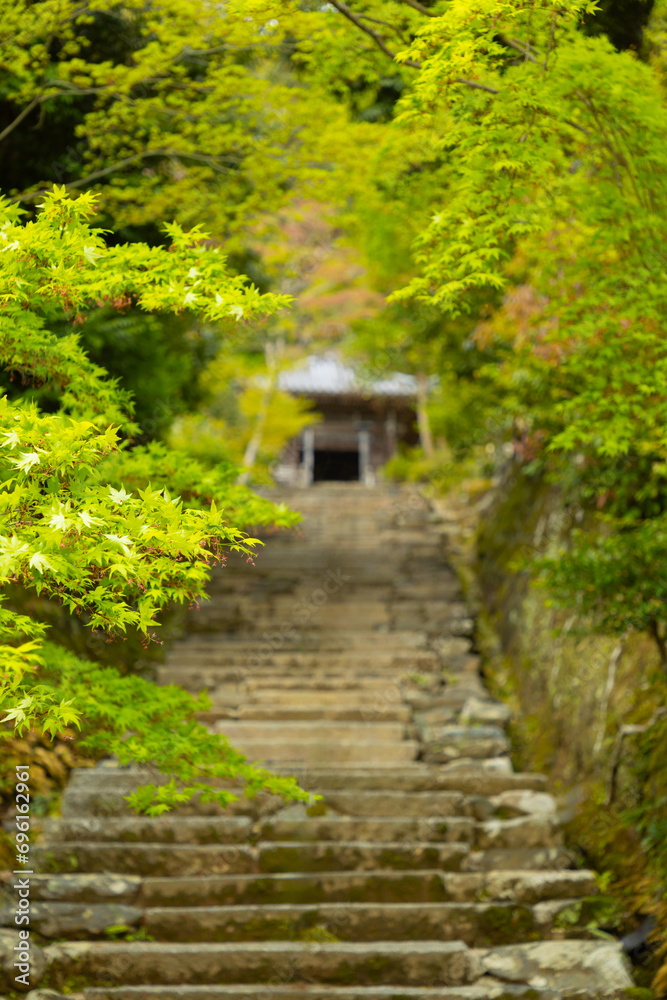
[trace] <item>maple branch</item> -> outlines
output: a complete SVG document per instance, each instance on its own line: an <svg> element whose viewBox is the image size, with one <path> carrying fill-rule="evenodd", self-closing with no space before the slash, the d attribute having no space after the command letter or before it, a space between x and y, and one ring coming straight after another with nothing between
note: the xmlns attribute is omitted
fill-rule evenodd
<svg viewBox="0 0 667 1000"><path fill-rule="evenodd" d="M475 81L457 77L453 81L472 89L478 89L493 94L499 94L501 90Z"/></svg>
<svg viewBox="0 0 667 1000"><path fill-rule="evenodd" d="M36 96L19 114L0 134L0 142L4 140L24 119L34 108L38 106L40 102L40 98Z"/></svg>
<svg viewBox="0 0 667 1000"><path fill-rule="evenodd" d="M354 13L343 0L330 0L333 6L359 29L370 37L386 56L395 61L396 56L388 47L381 36L370 28L363 24L359 16ZM490 86L466 79L457 77L454 81L472 89L477 89L494 94L499 94L499 90ZM399 64L416 69L421 69L421 64L411 59L407 59Z"/></svg>
<svg viewBox="0 0 667 1000"><path fill-rule="evenodd" d="M73 89L68 90L56 91L45 94L41 94L34 98L29 103L16 117L12 122L10 122L0 134L0 143L17 128L30 112L47 101L62 96L88 96L92 94L102 93L108 90L108 87L103 87L79 89L73 84L65 81L58 81L61 86L68 86Z"/></svg>
<svg viewBox="0 0 667 1000"><path fill-rule="evenodd" d="M529 49L516 40L503 35L499 35L497 36L501 43L517 51L523 55L525 59L534 63L539 62L536 58L529 50Z"/></svg>
<svg viewBox="0 0 667 1000"><path fill-rule="evenodd" d="M368 15L359 15L360 19L366 20L378 24L383 25L396 33L404 44L408 44L404 38L400 30L395 26L389 23L376 18L372 17Z"/></svg>
<svg viewBox="0 0 667 1000"><path fill-rule="evenodd" d="M423 14L430 17L435 17L439 16L439 15L429 10L420 3L419 0L402 0L414 9Z"/></svg>
<svg viewBox="0 0 667 1000"><path fill-rule="evenodd" d="M226 169L218 164L214 158L192 152L173 150L167 148L163 149L142 151L83 177L75 181L64 183L67 188L80 188L94 181L111 174L142 159L156 156L165 158L169 157L193 160L204 163L220 173L225 173ZM25 193L11 199L12 202L17 202L30 200L50 194L49 188L34 192Z"/></svg>
<svg viewBox="0 0 667 1000"><path fill-rule="evenodd" d="M345 17L359 29L370 37L386 56L395 61L395 54L389 49L381 36L363 23L359 16L354 13L343 0L331 0L332 5ZM417 69L421 68L420 64L410 60L406 60L402 65Z"/></svg>
<svg viewBox="0 0 667 1000"><path fill-rule="evenodd" d="M662 718L667 714L667 707L662 706L656 709L649 721L644 725L632 724L625 724L618 730L612 755L612 762L607 787L605 806L611 805L615 797L617 773L620 765L621 755L624 738L633 735L641 735L649 730Z"/></svg>

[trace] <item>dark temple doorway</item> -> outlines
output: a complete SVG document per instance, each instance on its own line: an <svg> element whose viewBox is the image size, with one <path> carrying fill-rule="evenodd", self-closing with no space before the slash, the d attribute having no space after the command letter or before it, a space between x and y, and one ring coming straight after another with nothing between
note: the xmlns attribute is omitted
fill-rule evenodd
<svg viewBox="0 0 667 1000"><path fill-rule="evenodd" d="M359 451L347 451L314 449L313 481L317 482L328 481L359 481Z"/></svg>

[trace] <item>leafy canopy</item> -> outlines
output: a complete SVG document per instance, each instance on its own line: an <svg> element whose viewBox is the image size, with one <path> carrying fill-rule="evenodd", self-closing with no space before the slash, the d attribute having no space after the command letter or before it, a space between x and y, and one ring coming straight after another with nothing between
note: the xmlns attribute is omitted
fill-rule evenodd
<svg viewBox="0 0 667 1000"><path fill-rule="evenodd" d="M224 257L197 228L186 234L177 224L167 227L172 242L169 248L151 248L138 243L106 247L101 232L88 224L95 202L89 194L72 201L61 188L46 197L37 219L22 225L16 207L0 202L0 351L5 368L16 378L57 390L61 406L55 413L42 413L32 400L0 401L0 580L49 596L83 617L91 628L118 635L132 628L149 638L157 625L156 614L170 602L193 602L202 596L213 566L234 550L252 557L257 543L242 530L249 522L293 524L297 517L230 482L230 472L207 470L187 457L156 446L128 451L122 435L132 434L131 401L81 350L76 333L60 338L48 331L49 320L63 315L71 320L92 303L132 303L143 310L196 310L207 319L265 315L284 305L286 297L260 294L242 279L228 275ZM301 795L292 781L272 778L251 767L193 720L198 703L183 694L104 671L41 641L43 626L5 610L0 616L3 637L0 703L20 733L38 725L52 734L69 725L85 725L91 745L115 749L125 759L149 762L184 781L190 790L146 791L141 805L178 801L174 796L192 793L194 774L236 778L250 790L270 786L289 795ZM183 748L180 738L192 744L177 768L173 748ZM167 475L182 494L174 497L164 484ZM211 792L226 802L230 791Z"/></svg>

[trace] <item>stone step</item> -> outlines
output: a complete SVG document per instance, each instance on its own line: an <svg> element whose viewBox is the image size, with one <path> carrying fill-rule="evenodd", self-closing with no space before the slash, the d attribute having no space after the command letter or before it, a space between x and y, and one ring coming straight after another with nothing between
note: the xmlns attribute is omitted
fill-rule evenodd
<svg viewBox="0 0 667 1000"><path fill-rule="evenodd" d="M303 619L307 616L305 624L309 630L343 628L347 631L362 630L390 626L393 616L388 602L359 603L353 598L348 597L346 601L330 599L319 606L310 602L310 594L304 593L302 601L298 594L291 595L288 601L275 600L264 605L254 606L251 600L245 608L226 608L222 602L212 602L207 609L209 616L213 613L226 621L230 619L239 630L250 628L255 633L278 627L284 622L291 622L299 632ZM416 604L411 612L409 606L403 614L404 622L400 628L413 629L422 625ZM237 617L233 618L235 610Z"/></svg>
<svg viewBox="0 0 667 1000"><path fill-rule="evenodd" d="M571 990L536 989L527 985L508 984L493 977L485 977L483 985L424 988L402 986L397 994L396 987L325 987L300 984L296 986L274 985L237 985L123 987L117 988L93 988L85 990L85 1000L238 1000L332 1000L509 1000L514 997L535 1000L628 1000L627 988Z"/></svg>
<svg viewBox="0 0 667 1000"><path fill-rule="evenodd" d="M174 906L257 905L372 902L376 903L487 902L519 902L533 905L555 900L568 900L595 895L598 891L594 873L584 870L547 870L540 871L519 871L455 873L429 870L307 873L158 877L144 877L114 873L83 873L43 874L30 876L32 902L58 902L97 905L113 903L142 908Z"/></svg>
<svg viewBox="0 0 667 1000"><path fill-rule="evenodd" d="M417 684L423 688L441 687L445 682L440 670L426 670L421 668L410 671L396 669L377 671L370 664L363 675L351 668L339 668L335 670L320 670L309 668L299 672L293 668L263 666L240 673L238 667L203 667L184 669L179 667L159 668L160 683L178 683L189 688L214 687L220 685L236 685L246 698L259 689L270 688L274 689L285 688L324 690L332 689L342 691L346 689L365 691L370 697L374 692L383 690L389 685L404 685Z"/></svg>
<svg viewBox="0 0 667 1000"><path fill-rule="evenodd" d="M462 941L449 942L331 943L312 944L288 941L219 943L143 942L76 942L51 945L46 949L50 980L56 985L74 976L107 985L150 984L233 984L282 981L313 982L335 985L352 981L357 985L387 984L408 985L430 984L454 985L469 982L474 972L474 956Z"/></svg>
<svg viewBox="0 0 667 1000"><path fill-rule="evenodd" d="M483 700L485 692L478 678L464 675L460 678L451 678L445 675L444 684L438 691L426 691L422 692L404 689L402 692L403 700L411 705L415 713L440 709L447 709L456 713L460 712L471 698L476 698Z"/></svg>
<svg viewBox="0 0 667 1000"><path fill-rule="evenodd" d="M475 798L458 791L427 791L421 792L361 789L357 791L345 791L323 790L325 804L339 813L355 816L393 817L398 816L415 818L420 817L435 817L472 816L478 818L491 818L478 813Z"/></svg>
<svg viewBox="0 0 667 1000"><path fill-rule="evenodd" d="M332 652L322 651L309 652L275 649L260 639L248 648L230 648L230 643L222 641L202 641L195 645L190 640L178 644L167 657L166 668L183 667L188 670L218 665L222 668L241 667L244 671L243 677L254 676L253 670L260 664L264 667L273 666L278 669L294 671L329 670L345 669L357 673L361 670L373 672L385 670L407 671L432 670L439 666L439 655L432 651L418 650L403 652L393 649L377 649L365 651Z"/></svg>
<svg viewBox="0 0 667 1000"><path fill-rule="evenodd" d="M303 767L281 773L293 773L303 787L315 790L315 785L323 791L385 791L389 792L458 791L469 794L479 794L482 783L488 782L488 794L536 791L544 792L547 785L546 775L538 773L509 771L493 761L476 761L466 765L456 762L443 766L421 765L417 768L399 768L390 776L382 769L370 767L365 769L348 769L337 767L312 769ZM104 791L111 790L126 794L140 785L148 783L158 783L167 780L159 774L138 768L111 766L108 761L103 766L73 769L65 794L76 788Z"/></svg>
<svg viewBox="0 0 667 1000"><path fill-rule="evenodd" d="M408 770L397 769L391 776L376 769L369 769L347 772L343 769L295 769L291 771L303 788L323 791L380 791L397 793L416 792L457 791L470 795L494 795L513 792L521 793L534 791L544 792L547 782L546 775L526 772L515 773L498 768L495 763L476 761L467 766L455 763L441 767L425 766Z"/></svg>
<svg viewBox="0 0 667 1000"><path fill-rule="evenodd" d="M254 690L252 696L245 694L235 685L223 685L207 690L212 707L209 711L220 709L224 712L235 711L247 707L279 708L283 706L295 706L301 709L313 710L330 709L365 711L366 717L372 721L374 715L379 717L375 721L383 721L381 717L385 707L393 708L408 705L409 699L396 685L388 684L385 689L370 695L365 690L315 690L304 687L297 689L267 688ZM198 693L201 689L198 685L191 689Z"/></svg>
<svg viewBox="0 0 667 1000"><path fill-rule="evenodd" d="M450 726L442 729L451 729L451 735L446 734L430 741L424 740L421 757L426 763L444 763L464 757L469 758L486 758L509 754L512 747L508 738L499 728L496 735L485 735L484 730L490 731L492 727L458 727Z"/></svg>
<svg viewBox="0 0 667 1000"><path fill-rule="evenodd" d="M462 866L462 870L473 872L487 872L510 871L523 869L532 870L566 869L571 867L575 857L562 847L520 847L518 848L494 848L482 851L473 851L468 854Z"/></svg>
<svg viewBox="0 0 667 1000"><path fill-rule="evenodd" d="M137 788L136 782L125 788L119 787L116 791L112 787L97 789L93 786L80 785L67 790L61 802L61 815L66 818L77 817L128 817L136 815L124 798ZM225 815L258 817L271 814L285 804L278 796L259 795L252 799L247 799L243 796L223 807L213 802L202 802L200 797L196 796L190 801L173 809L171 814L178 817L193 816L218 816ZM159 778L155 784L162 784Z"/></svg>
<svg viewBox="0 0 667 1000"><path fill-rule="evenodd" d="M304 626L295 626L291 634L283 633L280 622L275 628L241 635L230 635L227 629L218 632L214 629L195 631L179 641L177 649L182 653L198 653L211 651L215 647L231 654L249 654L262 650L267 653L284 653L294 655L301 653L330 656L346 654L356 656L380 654L403 657L417 656L438 651L426 645L427 638L423 630L417 629L390 631L385 627L350 630L348 637L346 629L312 630ZM443 636L446 640L451 653L468 653L471 645L468 638ZM312 649L304 645L310 638L317 644ZM331 640L334 645L328 645L326 640Z"/></svg>
<svg viewBox="0 0 667 1000"><path fill-rule="evenodd" d="M457 888L448 889L450 875L439 871L419 869L408 872L388 870L383 871L304 873L281 873L266 875L217 876L208 878L149 878L144 880L138 895L138 905L147 906L196 905L247 905L283 903L293 905L326 902L401 902L406 900L420 902L445 902ZM482 876L476 874L476 884L482 884ZM466 892L470 885L465 882Z"/></svg>
<svg viewBox="0 0 667 1000"><path fill-rule="evenodd" d="M275 639L276 649L290 651L321 650L331 652L353 650L360 652L378 650L395 650L405 655L414 650L424 650L427 646L428 638L425 632L418 630L405 630L391 632L385 628L348 631L340 629L318 630L299 628L294 635L287 636L277 631L268 633L268 637L250 632L245 636L241 636L231 639L226 632L207 631L207 641L218 643L223 647L228 646L231 652L246 653L250 656L259 652L265 642L271 650L271 642ZM469 640L460 639L461 652L466 652L469 648ZM192 648L192 640L182 644L183 651Z"/></svg>
<svg viewBox="0 0 667 1000"><path fill-rule="evenodd" d="M275 818L264 821L261 825L262 836L266 839L273 838L284 841L333 840L376 840L380 842L432 842L467 843L478 849L526 849L561 846L563 838L561 829L550 819L542 817L522 817L509 820L493 820L481 823L467 817L451 817L447 819L430 815L421 820L405 819L376 819L364 820L333 817L318 819L296 820Z"/></svg>
<svg viewBox="0 0 667 1000"><path fill-rule="evenodd" d="M416 759L419 749L419 742L412 740L339 740L327 740L288 738L289 739L236 740L236 746L249 760L262 762L267 765L280 762L303 762L314 765L320 765L334 761L349 765L354 764L393 767ZM226 732L225 723L213 723L212 731Z"/></svg>
<svg viewBox="0 0 667 1000"><path fill-rule="evenodd" d="M235 708L259 706L279 707L283 705L312 708L368 708L368 722L373 722L372 713L390 707L409 705L414 695L419 695L423 689L410 679L401 682L397 679L387 677L385 681L356 686L315 681L311 683L307 678L290 683L282 683L276 678L267 678L265 682L254 682L251 686L233 682L228 684L206 683L206 678L198 679L190 676L182 687L196 694L205 689L213 708Z"/></svg>
<svg viewBox="0 0 667 1000"><path fill-rule="evenodd" d="M334 939L361 942L379 941L462 940L470 947L487 947L545 936L551 931L539 918L539 910L524 903L368 903L348 903L313 905L178 907L152 908L145 911L142 926L158 941L217 941L270 940L321 941Z"/></svg>
<svg viewBox="0 0 667 1000"><path fill-rule="evenodd" d="M421 568L428 573L430 580L450 581L449 575L443 571L442 561L438 558L436 545L422 558L398 544L393 553L377 544L363 546L363 540L355 539L353 544L358 550L358 558L351 561L344 549L351 541L339 536L327 546L306 553L271 543L271 549L264 549L254 566L235 566L229 575L242 580L250 580L259 584L263 578L270 578L271 589L287 590L289 585L300 590L309 585L314 590L323 588L326 583L333 589L334 581L341 581L340 586L349 585L349 593L370 588L375 585L386 586L388 581L400 575L408 578ZM397 540L394 536L387 539L390 545L395 545Z"/></svg>
<svg viewBox="0 0 667 1000"><path fill-rule="evenodd" d="M404 818L374 818L364 819L335 816L328 816L316 819L282 818L283 813L264 821L261 825L263 839L275 839L283 841L319 841L358 840L397 843L412 843L439 842L475 844L478 825L473 818L455 817L445 820L438 817L429 817L419 820Z"/></svg>
<svg viewBox="0 0 667 1000"><path fill-rule="evenodd" d="M620 944L566 939L515 945L502 945L486 949L468 948L463 941L322 942L318 943L287 941L238 942L225 943L137 942L128 943L86 942L59 943L46 948L49 976L56 985L72 976L93 979L98 985L165 984L231 984L287 982L349 985L351 978L356 987L365 985L434 986L472 985L488 976L539 989L553 988L565 990L632 987L632 980Z"/></svg>
<svg viewBox="0 0 667 1000"><path fill-rule="evenodd" d="M456 636L468 636L472 634L473 620L459 603L430 602L428 607L421 601L390 599L379 610L368 610L353 603L330 602L320 607L311 607L307 596L298 609L282 611L273 601L252 601L244 608L214 600L203 605L200 623L219 629L229 635L258 635L278 629L280 633L299 634L304 630L316 632L343 629L348 633L372 629L395 632L398 636L405 631L423 630L430 633L444 632ZM290 598L291 605L300 603L296 595Z"/></svg>
<svg viewBox="0 0 667 1000"><path fill-rule="evenodd" d="M584 919L567 929L570 937L591 938L586 925L593 912L584 900L573 899L534 904L484 901L479 903L346 903L295 905L156 907L144 909L128 904L110 903L32 902L30 914L31 928L43 937L52 940L80 940L102 938L115 928L140 930L154 940L195 942L247 940L346 941L431 940L461 939L471 947L486 947L521 940L545 939L563 933L554 924L554 918L562 911L576 905L583 908ZM0 916L7 925L13 921L11 907L2 907Z"/></svg>
<svg viewBox="0 0 667 1000"><path fill-rule="evenodd" d="M300 707L309 708L325 707L358 708L366 707L369 712L380 711L387 702L392 706L403 703L399 689L394 685L388 684L372 694L363 689L353 690L316 690L305 687L298 689L290 689L269 687L256 689L252 695L252 704L275 706L296 704ZM234 690L226 690L217 688L210 692L212 701L222 704L240 705L246 703L250 699Z"/></svg>
<svg viewBox="0 0 667 1000"><path fill-rule="evenodd" d="M115 872L123 874L180 875L275 873L287 871L316 871L438 868L442 870L460 870L467 860L470 846L461 843L333 841L327 842L267 842L254 845L187 844L181 843L148 842L64 841L33 848L32 858L39 871L66 872L75 869L90 872ZM480 871L485 861L480 857L474 861Z"/></svg>
<svg viewBox="0 0 667 1000"><path fill-rule="evenodd" d="M71 841L131 843L143 841L157 843L186 843L191 844L246 843L253 838L253 821L247 817L224 816L214 817L177 817L167 814L155 819L135 816L120 819L91 817L48 819L43 824L42 839L49 844Z"/></svg>
<svg viewBox="0 0 667 1000"><path fill-rule="evenodd" d="M401 742L405 735L405 726L400 723L377 721L359 723L326 721L320 720L316 726L309 722L292 721L286 726L280 722L265 720L261 722L230 720L220 727L232 743L242 747L244 743L273 742L285 740L289 742L298 741L335 743L356 742Z"/></svg>
<svg viewBox="0 0 667 1000"><path fill-rule="evenodd" d="M315 705L307 706L286 704L277 705L246 703L238 706L218 707L197 714L197 718L204 723L211 723L224 719L280 721L284 722L297 721L340 721L365 722L368 718L372 721L379 718L383 721L407 722L412 718L409 705L388 704L382 707L381 713L356 705L352 707L331 706L325 707Z"/></svg>
<svg viewBox="0 0 667 1000"><path fill-rule="evenodd" d="M293 774L304 789L319 790L324 794L326 804L340 812L361 811L361 815L408 816L413 817L473 814L459 805L448 806L447 794L457 793L478 801L490 796L502 795L523 796L529 804L531 794L543 792L546 778L542 775L514 773L499 769L495 762L452 763L441 768L425 767L416 762L411 768L373 769L364 768L354 769L340 767L333 769L290 767L285 773ZM124 798L142 784L154 782L159 785L167 779L136 770L109 768L75 769L62 800L62 815L66 817L133 815ZM257 817L277 812L285 805L278 796L259 795L252 799L241 798L227 807L224 815L245 815ZM175 815L218 815L222 807L195 799L173 811ZM477 818L489 819L496 815L496 806L481 802L481 810L475 805ZM351 799L341 799L348 789ZM429 805L428 795L436 796Z"/></svg>
<svg viewBox="0 0 667 1000"><path fill-rule="evenodd" d="M146 817L51 819L44 822L43 837L48 843L68 841L182 843L198 844L233 843L247 843L259 840L299 841L306 840L328 841L375 840L383 842L425 841L472 842L477 824L473 818L452 818L445 821L438 817L428 817L422 820L402 819L354 819L336 816L321 818L280 818L291 811L288 807L274 818L255 823L248 817L174 817L167 815L154 820Z"/></svg>
<svg viewBox="0 0 667 1000"><path fill-rule="evenodd" d="M192 688L212 687L222 684L237 685L246 697L259 687L309 687L314 689L345 688L369 690L382 689L389 683L408 682L414 676L440 682L440 674L433 671L426 672L422 669L410 671L392 668L379 671L369 664L363 675L353 667L332 668L327 670L309 667L302 670L287 667L263 666L248 670L242 670L237 666L167 666L158 668L158 680L162 684L177 683Z"/></svg>

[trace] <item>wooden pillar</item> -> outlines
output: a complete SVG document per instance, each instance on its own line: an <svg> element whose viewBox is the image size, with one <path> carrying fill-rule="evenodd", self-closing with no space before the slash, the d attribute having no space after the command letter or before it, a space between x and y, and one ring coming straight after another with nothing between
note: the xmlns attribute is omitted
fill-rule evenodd
<svg viewBox="0 0 667 1000"><path fill-rule="evenodd" d="M301 468L303 485L308 486L312 485L313 481L314 467L314 428L310 427L304 429L302 441L302 464Z"/></svg>
<svg viewBox="0 0 667 1000"><path fill-rule="evenodd" d="M397 417L396 412L392 409L387 414L385 425L387 452L384 457L386 461L393 456L397 449Z"/></svg>
<svg viewBox="0 0 667 1000"><path fill-rule="evenodd" d="M420 373L416 375L417 381L417 410L418 426L420 441L424 454L427 459L433 457L434 453L434 447L427 407L429 392L429 377L424 373Z"/></svg>
<svg viewBox="0 0 667 1000"><path fill-rule="evenodd" d="M369 485L371 479L370 456L370 433L368 429L363 428L358 431L359 467L359 481L365 485Z"/></svg>

